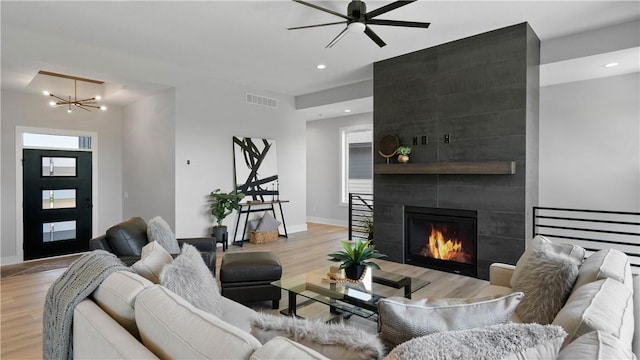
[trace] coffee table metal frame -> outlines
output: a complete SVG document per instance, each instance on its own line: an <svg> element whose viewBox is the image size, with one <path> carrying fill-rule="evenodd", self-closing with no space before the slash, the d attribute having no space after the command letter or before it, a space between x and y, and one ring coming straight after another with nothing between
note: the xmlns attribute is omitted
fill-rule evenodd
<svg viewBox="0 0 640 360"><path fill-rule="evenodd" d="M412 294L431 283L425 279L413 278L405 275L374 269L372 275L372 285L370 290L366 289L363 284L349 283L338 283L327 278L328 267L271 282L272 285L288 291L288 308L281 311L283 315L298 316L298 310L311 304L320 303L328 305L331 313L346 318L355 315L365 318L370 318L377 313L377 302L382 298L394 296L403 296L410 299ZM309 299L297 305L297 296Z"/></svg>

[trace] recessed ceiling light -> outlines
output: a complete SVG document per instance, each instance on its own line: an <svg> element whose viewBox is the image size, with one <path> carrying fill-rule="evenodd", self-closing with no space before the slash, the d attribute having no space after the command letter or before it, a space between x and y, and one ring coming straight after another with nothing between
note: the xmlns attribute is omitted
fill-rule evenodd
<svg viewBox="0 0 640 360"><path fill-rule="evenodd" d="M345 109L344 111L345 113L349 113L352 111L349 109Z"/></svg>
<svg viewBox="0 0 640 360"><path fill-rule="evenodd" d="M619 63L615 62L611 62L613 63L608 63L603 66L607 68L615 67L619 65Z"/></svg>
<svg viewBox="0 0 640 360"><path fill-rule="evenodd" d="M318 64L316 67L317 69L322 70L326 68L326 65L322 64Z"/></svg>

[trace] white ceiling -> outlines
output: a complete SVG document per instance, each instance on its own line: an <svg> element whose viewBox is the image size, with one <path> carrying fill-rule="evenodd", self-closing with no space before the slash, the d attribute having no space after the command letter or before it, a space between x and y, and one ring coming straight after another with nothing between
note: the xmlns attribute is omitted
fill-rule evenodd
<svg viewBox="0 0 640 360"><path fill-rule="evenodd" d="M186 68L197 69L209 75L289 95L299 95L371 79L373 62L510 25L528 21L542 41L637 19L640 15L640 3L635 1L431 1L421 0L383 15L378 18L412 21L427 21L433 23L429 29L420 29L377 26L371 28L389 45L381 49L363 34L349 33L332 49L325 49L325 45L341 31L342 25L291 31L285 28L341 20L336 17L290 1L138 1L0 2L2 19L3 41L6 27L42 33L93 47L125 53ZM31 80L13 73L17 69L33 69L33 76L39 70L47 70L47 59L39 59L35 48L32 63L13 58L11 53L2 52L2 87L29 91L28 84ZM101 74L113 92L105 91L105 101L125 102L140 92L161 88L162 84L143 84L130 79ZM348 1L310 1L316 4L345 14ZM391 1L367 1L368 11L384 5ZM327 68L321 71L316 69L318 63L326 64ZM90 77L94 74L83 73L74 75Z"/></svg>

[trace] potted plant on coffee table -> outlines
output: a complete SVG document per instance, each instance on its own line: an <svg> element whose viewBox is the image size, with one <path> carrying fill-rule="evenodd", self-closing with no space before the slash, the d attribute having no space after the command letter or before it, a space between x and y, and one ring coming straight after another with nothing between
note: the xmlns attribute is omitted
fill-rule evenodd
<svg viewBox="0 0 640 360"><path fill-rule="evenodd" d="M370 246L370 241L363 241L356 239L354 243L347 241L342 241L343 250L328 254L330 261L341 262L340 269L344 269L347 278L354 280L360 280L367 266L368 267L379 269L379 265L369 260L374 259L379 259L387 256L377 251L374 247Z"/></svg>
<svg viewBox="0 0 640 360"><path fill-rule="evenodd" d="M216 219L216 224L213 228L213 235L216 239L216 241L221 241L227 237L227 227L222 224L224 219L235 210L240 209L239 202L245 196L242 192L232 191L224 194L220 189L216 189L209 194L209 201L211 213Z"/></svg>

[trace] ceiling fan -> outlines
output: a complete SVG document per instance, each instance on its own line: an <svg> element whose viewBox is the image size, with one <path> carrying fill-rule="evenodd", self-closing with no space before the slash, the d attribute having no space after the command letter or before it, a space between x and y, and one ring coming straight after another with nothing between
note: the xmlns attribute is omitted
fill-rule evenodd
<svg viewBox="0 0 640 360"><path fill-rule="evenodd" d="M387 44L368 26L371 25L396 26L409 27L428 28L431 23L377 19L373 19L378 16L413 2L417 0L400 1L396 1L371 11L366 12L366 5L364 1L354 0L348 3L347 16L329 9L318 6L305 1L297 0L293 1L310 7L346 19L342 21L288 28L288 30L293 30L310 28L341 24L347 25L325 48L332 48L348 31L357 32L363 32L381 48Z"/></svg>

